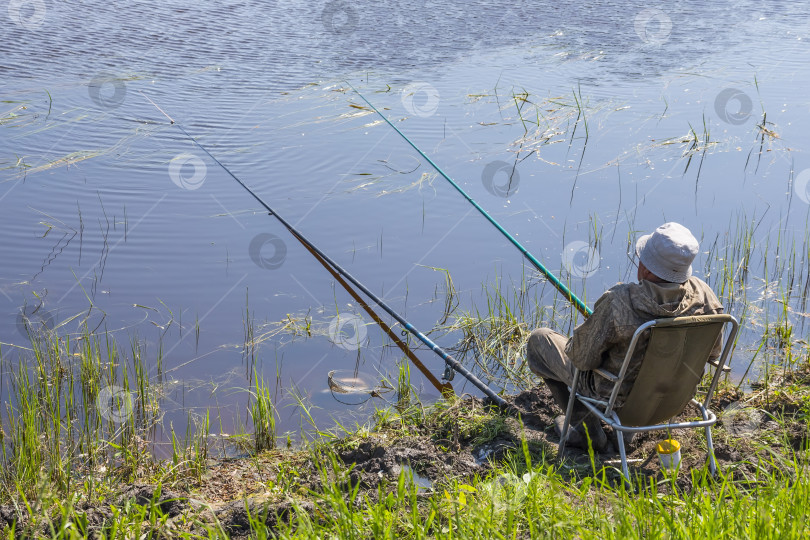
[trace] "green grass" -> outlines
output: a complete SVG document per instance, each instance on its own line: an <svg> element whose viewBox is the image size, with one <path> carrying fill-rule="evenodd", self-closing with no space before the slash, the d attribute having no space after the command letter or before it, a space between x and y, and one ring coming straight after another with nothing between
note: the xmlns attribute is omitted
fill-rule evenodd
<svg viewBox="0 0 810 540"><path fill-rule="evenodd" d="M259 377L258 373L254 372L254 387L251 392L252 402L250 406L250 414L254 428L254 432L255 452L260 452L266 450L275 448L276 444L275 408L270 397L270 390L265 384L263 378Z"/></svg>
<svg viewBox="0 0 810 540"><path fill-rule="evenodd" d="M798 469L761 478L756 488L728 476L712 481L699 478L693 491L682 492L653 484L644 486L637 494L604 486L597 481L570 483L548 466L507 465L482 478L473 479L468 483L454 482L427 497L421 497L411 477L406 472L371 495L361 495L356 487L345 487L346 474L334 458L326 462L321 470L323 489L308 496L292 504L294 517L271 530L263 523L267 515L259 510L249 517L253 538L308 538L321 537L344 538L572 538L803 538L807 533L807 511L810 500L810 483L804 470ZM192 538L198 537L227 538L227 532L219 525L197 523L201 528L194 533L183 530L155 504L112 506L110 525L100 532L106 538L152 537L174 531L173 537ZM53 538L84 538L90 528L86 516L72 501L48 500L62 523L48 527L42 536ZM10 539L14 532L5 531Z"/></svg>
<svg viewBox="0 0 810 540"><path fill-rule="evenodd" d="M637 494L602 486L596 481L572 486L548 467L505 467L485 478L473 480L470 484L454 483L442 492L420 502L410 479L403 479L388 493L379 493L382 502L373 503L367 500L356 509L348 508L345 493L332 489L320 495L319 507L326 523L319 523L302 511L286 530L279 531L281 537L305 537L309 535L333 535L343 538L508 538L520 537L545 538L657 538L661 537L728 538L800 538L807 533L805 520L810 493L805 471L794 471L799 477L776 475L766 478L754 497L748 490L726 477L713 484L701 480L692 492L665 493L656 485L646 486Z"/></svg>

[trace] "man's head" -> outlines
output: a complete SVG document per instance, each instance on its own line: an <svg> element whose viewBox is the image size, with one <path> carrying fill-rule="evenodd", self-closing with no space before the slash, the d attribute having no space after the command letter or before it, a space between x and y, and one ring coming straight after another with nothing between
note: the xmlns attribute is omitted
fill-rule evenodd
<svg viewBox="0 0 810 540"><path fill-rule="evenodd" d="M687 228L675 222L669 222L659 227L651 234L640 237L636 244L636 252L639 258L638 279L643 280L682 283L686 282L692 273L691 265L698 251L698 242Z"/></svg>

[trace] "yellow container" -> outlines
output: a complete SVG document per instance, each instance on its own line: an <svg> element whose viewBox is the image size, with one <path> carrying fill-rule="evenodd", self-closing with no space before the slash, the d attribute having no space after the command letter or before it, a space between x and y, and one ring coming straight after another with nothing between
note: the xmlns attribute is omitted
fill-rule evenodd
<svg viewBox="0 0 810 540"><path fill-rule="evenodd" d="M661 464L661 468L667 471L677 471L681 458L681 445L677 440L671 439L667 439L657 444L656 449Z"/></svg>

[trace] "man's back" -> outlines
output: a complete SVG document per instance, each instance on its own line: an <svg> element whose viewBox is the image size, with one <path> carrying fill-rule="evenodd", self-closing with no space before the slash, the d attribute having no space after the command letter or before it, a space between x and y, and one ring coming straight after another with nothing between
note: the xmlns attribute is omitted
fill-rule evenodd
<svg viewBox="0 0 810 540"><path fill-rule="evenodd" d="M592 315L582 324L576 328L565 349L566 354L577 368L586 371L599 367L613 373L618 373L635 330L643 323L654 319L671 317L722 313L723 309L715 294L707 284L698 278L692 276L684 283L660 283L644 280L639 283L618 284L607 291L596 301ZM592 373L583 373L584 378L581 392L596 397L608 397L614 383ZM636 378L646 347L646 336L642 336L628 370L628 374L617 401L620 406ZM721 340L718 340L711 358L719 357Z"/></svg>

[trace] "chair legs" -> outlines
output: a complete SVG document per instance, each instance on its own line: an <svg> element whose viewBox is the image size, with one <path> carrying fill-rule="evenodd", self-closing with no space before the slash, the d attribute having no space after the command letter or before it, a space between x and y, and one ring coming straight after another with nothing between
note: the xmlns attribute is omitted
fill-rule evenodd
<svg viewBox="0 0 810 540"><path fill-rule="evenodd" d="M628 486L633 487L630 477L624 435L624 431L618 428L622 424L615 411L608 412L610 418L601 413L595 413L596 409L591 404L582 402L597 418L611 426L616 434L616 440L621 460L621 467L622 475ZM580 371L576 369L569 394L563 427L558 448L558 456L562 457L567 437L572 421L575 406L576 390L578 386ZM704 422L712 421L704 427L705 431L708 451L709 468L712 475L716 475L717 467L711 430L712 423L717 420L714 414L709 412L700 402L692 401L699 409ZM646 430L657 429L682 428L697 428L702 423L696 422L651 426L645 427Z"/></svg>
<svg viewBox="0 0 810 540"><path fill-rule="evenodd" d="M569 397L565 415L565 418L559 444L558 449L558 455L562 456L564 450L573 411L576 399L576 390L578 386L580 371L576 368L574 375L570 391L569 392Z"/></svg>
<svg viewBox="0 0 810 540"><path fill-rule="evenodd" d="M716 474L716 463L715 459L713 443L711 431L711 426L707 426L705 429L706 431L706 435L708 451L708 458L710 471L713 476Z"/></svg>
<svg viewBox="0 0 810 540"><path fill-rule="evenodd" d="M627 463L626 452L624 440L624 433L614 427L614 431L616 434L617 443L621 459L622 473L629 486L632 485L630 481L629 471Z"/></svg>
<svg viewBox="0 0 810 540"><path fill-rule="evenodd" d="M708 455L707 458L709 462L709 467L710 471L713 476L716 474L716 463L713 442L711 431L711 425L707 425L705 428ZM705 407L700 404L698 407L704 420L708 420L709 417Z"/></svg>

